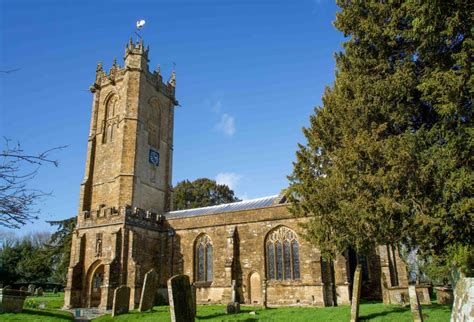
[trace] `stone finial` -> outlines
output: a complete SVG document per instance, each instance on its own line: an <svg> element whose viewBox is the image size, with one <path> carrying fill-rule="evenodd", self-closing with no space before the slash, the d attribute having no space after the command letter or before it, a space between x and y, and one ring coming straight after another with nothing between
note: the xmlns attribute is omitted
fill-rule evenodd
<svg viewBox="0 0 474 322"><path fill-rule="evenodd" d="M96 72L100 72L104 70L103 69L102 62L99 61L97 65Z"/></svg>
<svg viewBox="0 0 474 322"><path fill-rule="evenodd" d="M168 79L168 84L172 86L172 87L176 87L176 72L173 70L171 74L169 81Z"/></svg>
<svg viewBox="0 0 474 322"><path fill-rule="evenodd" d="M156 73L157 75L161 76L161 68L159 63L156 68Z"/></svg>

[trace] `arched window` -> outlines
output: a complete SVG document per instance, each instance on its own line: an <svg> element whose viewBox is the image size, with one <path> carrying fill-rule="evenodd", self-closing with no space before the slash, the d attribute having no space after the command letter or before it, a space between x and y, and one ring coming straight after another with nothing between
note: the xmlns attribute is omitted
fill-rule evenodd
<svg viewBox="0 0 474 322"><path fill-rule="evenodd" d="M118 114L118 101L117 96L114 95L108 100L106 105L104 121L103 130L103 135L102 139L103 143L105 143L113 141L114 135L114 126L117 126L118 123L116 119L116 115Z"/></svg>
<svg viewBox="0 0 474 322"><path fill-rule="evenodd" d="M195 281L200 282L211 282L213 278L213 248L212 243L210 239L207 235L200 235L196 241L195 246Z"/></svg>
<svg viewBox="0 0 474 322"><path fill-rule="evenodd" d="M282 227L270 232L266 239L265 245L266 249L267 279L274 280L294 280L300 278L299 259L299 245L296 233L290 229L285 227Z"/></svg>

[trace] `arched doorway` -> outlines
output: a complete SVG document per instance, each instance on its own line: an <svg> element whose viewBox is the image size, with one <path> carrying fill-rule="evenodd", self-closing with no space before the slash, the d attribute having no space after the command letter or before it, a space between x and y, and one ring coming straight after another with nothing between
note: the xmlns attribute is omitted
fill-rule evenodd
<svg viewBox="0 0 474 322"><path fill-rule="evenodd" d="M250 295L249 293L250 304L261 304L262 302L262 291L261 287L262 287L261 283L261 279L259 273L255 272L252 272L249 278L249 285Z"/></svg>
<svg viewBox="0 0 474 322"><path fill-rule="evenodd" d="M90 291L89 304L90 307L97 307L100 305L101 299L101 287L103 283L104 277L104 267L103 265L99 265L93 272L91 275L89 287Z"/></svg>

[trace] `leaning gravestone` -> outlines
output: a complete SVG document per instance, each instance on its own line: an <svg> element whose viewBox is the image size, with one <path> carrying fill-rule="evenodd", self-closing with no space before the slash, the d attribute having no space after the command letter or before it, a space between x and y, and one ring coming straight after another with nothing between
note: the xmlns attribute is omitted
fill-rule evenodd
<svg viewBox="0 0 474 322"><path fill-rule="evenodd" d="M158 273L153 269L146 273L144 280L144 283L141 295L139 307L139 312L147 311L153 308L155 301L155 297L157 292L158 282Z"/></svg>
<svg viewBox="0 0 474 322"><path fill-rule="evenodd" d="M195 318L192 300L191 289L189 279L189 277L185 275L175 275L169 279L167 283L169 295L169 301L171 317L171 322L185 322L194 321Z"/></svg>
<svg viewBox="0 0 474 322"><path fill-rule="evenodd" d="M130 288L124 285L123 285L114 290L114 294L112 312L112 317L113 317L120 314L127 313L129 312L130 294Z"/></svg>
<svg viewBox="0 0 474 322"><path fill-rule="evenodd" d="M358 321L359 309L360 295L362 283L361 274L361 266L362 265L358 264L355 271L354 276L353 286L352 297L351 313L351 317L350 321L352 322L356 322Z"/></svg>
<svg viewBox="0 0 474 322"><path fill-rule="evenodd" d="M30 284L28 287L28 291L32 296L35 292L35 290L36 288L34 284Z"/></svg>
<svg viewBox="0 0 474 322"><path fill-rule="evenodd" d="M410 304L412 316L414 322L423 322L422 311L417 294L415 285L409 285L408 290L410 300Z"/></svg>

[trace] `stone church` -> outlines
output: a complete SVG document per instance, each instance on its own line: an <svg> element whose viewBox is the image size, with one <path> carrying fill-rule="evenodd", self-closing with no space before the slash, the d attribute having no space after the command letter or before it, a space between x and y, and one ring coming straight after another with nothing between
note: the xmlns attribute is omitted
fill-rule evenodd
<svg viewBox="0 0 474 322"><path fill-rule="evenodd" d="M381 300L386 287L407 286L407 273L396 248L381 245L369 256L363 256L351 251L338 255L333 261L324 261L318 249L307 242L299 225L308 219L292 217L283 196L274 196L209 207L175 211L171 210L174 110L178 103L175 96L176 82L175 72L165 83L159 70L149 71L148 50L141 41L135 43L131 41L126 45L123 68L115 60L108 73L98 64L94 83L90 89L93 94L93 100L84 179L80 189L80 201L76 228L73 236L65 299L65 308L84 307L112 308L114 290L122 284L131 288L130 307L138 307L145 274L153 268L158 273L160 287L157 291L157 298L166 301L166 280L176 274L187 274L196 287L197 303L226 303L230 301L232 280L236 281L238 300L242 303L257 305L303 305L326 306L350 303L352 279L357 261L362 264L363 280L362 297Z"/></svg>

